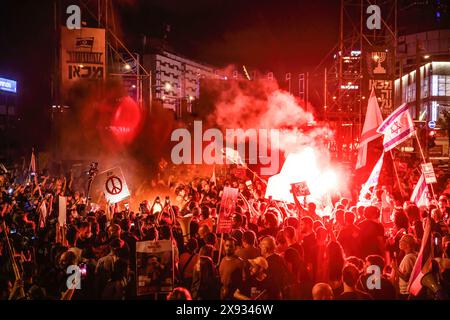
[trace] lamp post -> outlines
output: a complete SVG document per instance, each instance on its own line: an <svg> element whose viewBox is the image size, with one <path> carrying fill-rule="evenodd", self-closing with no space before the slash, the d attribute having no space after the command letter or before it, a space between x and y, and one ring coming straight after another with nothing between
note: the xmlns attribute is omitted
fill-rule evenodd
<svg viewBox="0 0 450 320"><path fill-rule="evenodd" d="M172 84L170 82L166 82L163 84L151 85L150 90L150 112L152 111L153 97L153 89L162 88L164 88L164 91L170 92L173 88ZM164 100L166 96L165 97L164 93L161 99Z"/></svg>
<svg viewBox="0 0 450 320"><path fill-rule="evenodd" d="M191 95L187 95L189 96L163 96L162 99L164 101L174 101L175 105L175 113L178 119L182 117L182 110L183 102L187 102L188 112L192 113L192 104L195 99L196 98ZM178 108L176 107L179 106Z"/></svg>

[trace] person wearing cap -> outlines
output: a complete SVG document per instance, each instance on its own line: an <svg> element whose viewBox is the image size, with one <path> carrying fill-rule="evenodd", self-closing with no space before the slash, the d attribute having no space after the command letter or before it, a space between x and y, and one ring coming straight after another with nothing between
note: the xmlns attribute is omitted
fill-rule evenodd
<svg viewBox="0 0 450 320"><path fill-rule="evenodd" d="M269 265L266 259L262 257L257 257L254 259L248 259L249 267L249 275L242 287L237 289L234 294L234 298L241 300L265 300L267 297L268 286L267 277L267 272Z"/></svg>
<svg viewBox="0 0 450 320"><path fill-rule="evenodd" d="M415 238L409 234L404 234L400 240L399 244L400 250L404 251L405 255L402 260L398 267L396 261L393 262L392 266L396 276L398 277L398 283L400 298L405 299L409 296L408 286L410 277L416 261L417 259L417 252L415 251L416 243Z"/></svg>

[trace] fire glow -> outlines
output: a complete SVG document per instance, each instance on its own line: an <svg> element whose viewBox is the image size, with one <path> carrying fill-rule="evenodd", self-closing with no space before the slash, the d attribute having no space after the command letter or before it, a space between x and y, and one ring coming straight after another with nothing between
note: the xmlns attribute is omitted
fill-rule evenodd
<svg viewBox="0 0 450 320"><path fill-rule="evenodd" d="M290 191L291 184L306 181L311 195L307 197L307 201L323 202L323 198L330 194L338 191L338 173L329 164L325 164L323 160L319 158L320 155L311 147L305 147L302 151L295 153L290 153L287 157L285 162L279 174L272 176L269 180L265 198L271 197L275 200L293 203L293 197Z"/></svg>

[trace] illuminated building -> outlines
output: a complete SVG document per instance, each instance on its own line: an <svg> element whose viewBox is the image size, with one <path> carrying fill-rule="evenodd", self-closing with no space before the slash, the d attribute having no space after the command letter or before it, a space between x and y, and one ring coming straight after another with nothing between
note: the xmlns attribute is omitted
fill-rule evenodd
<svg viewBox="0 0 450 320"><path fill-rule="evenodd" d="M18 120L17 99L17 82L14 80L0 77L0 161L3 161L9 157L9 154L14 146L14 133Z"/></svg>

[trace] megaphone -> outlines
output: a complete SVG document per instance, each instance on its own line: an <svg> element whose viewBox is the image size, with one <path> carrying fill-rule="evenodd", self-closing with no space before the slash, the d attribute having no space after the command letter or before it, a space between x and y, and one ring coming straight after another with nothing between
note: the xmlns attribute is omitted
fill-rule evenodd
<svg viewBox="0 0 450 320"><path fill-rule="evenodd" d="M436 260L432 260L432 270L424 275L421 280L421 282L422 286L427 288L430 289L433 294L435 300L444 300L448 299L448 298L441 284L441 282L439 276L440 275Z"/></svg>
<svg viewBox="0 0 450 320"><path fill-rule="evenodd" d="M435 294L440 290L442 290L442 288L440 284L437 276L432 272L429 272L423 276L421 280L421 282L422 286L427 288L429 289Z"/></svg>
<svg viewBox="0 0 450 320"><path fill-rule="evenodd" d="M193 218L193 214L189 214L184 216L179 216L176 218L181 227L183 236L184 243L188 243L187 242L190 237L190 224Z"/></svg>

